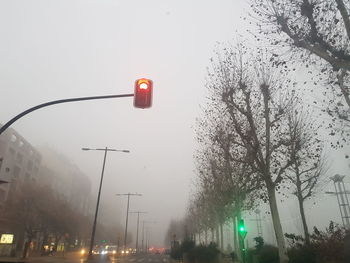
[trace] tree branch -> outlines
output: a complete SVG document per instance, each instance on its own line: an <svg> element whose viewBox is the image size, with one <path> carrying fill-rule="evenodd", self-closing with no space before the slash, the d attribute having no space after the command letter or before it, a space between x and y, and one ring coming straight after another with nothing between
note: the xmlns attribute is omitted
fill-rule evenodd
<svg viewBox="0 0 350 263"><path fill-rule="evenodd" d="M343 19L343 20L347 34L347 35L350 40L350 16L343 1L344 0L335 0L336 4L337 2L337 7Z"/></svg>

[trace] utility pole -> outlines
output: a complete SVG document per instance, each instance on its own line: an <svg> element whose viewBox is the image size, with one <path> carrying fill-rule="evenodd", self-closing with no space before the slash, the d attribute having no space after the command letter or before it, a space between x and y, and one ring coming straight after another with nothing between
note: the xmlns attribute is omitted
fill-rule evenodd
<svg viewBox="0 0 350 263"><path fill-rule="evenodd" d="M135 249L136 247L136 253L138 253L138 244L139 228L139 218L140 214L145 214L148 212L135 211L137 212L129 212L132 213L137 213L137 229L136 240L136 244Z"/></svg>
<svg viewBox="0 0 350 263"><path fill-rule="evenodd" d="M150 234L150 227L146 227L146 248L147 254L149 252L149 248Z"/></svg>
<svg viewBox="0 0 350 263"><path fill-rule="evenodd" d="M257 232L258 236L263 238L263 234L262 223L263 219L261 217L261 211L258 209L257 209L254 211L256 215L256 219L251 219L251 221L256 221L257 225Z"/></svg>
<svg viewBox="0 0 350 263"><path fill-rule="evenodd" d="M96 229L99 207L101 192L103 180L107 153L108 152L112 151L113 152L119 152L128 153L131 151L127 150L120 150L108 148L108 147L96 149L86 148L82 148L82 150L87 151L93 150L94 151L104 151L104 156L100 181L98 193L96 206L93 224L92 232L90 242L89 250L88 254L88 258L92 258L92 252L94 244L95 233Z"/></svg>
<svg viewBox="0 0 350 263"><path fill-rule="evenodd" d="M130 196L142 196L142 194L134 193L135 194L129 193L125 194L116 194L116 196L126 196L128 197L127 201L127 205L126 220L125 232L124 239L124 250L126 250L127 238L128 219L129 210Z"/></svg>
<svg viewBox="0 0 350 263"><path fill-rule="evenodd" d="M334 182L335 192L326 192L327 194L331 194L336 195L339 207L343 225L345 228L350 229L350 209L349 200L347 195L350 194L350 192L346 190L345 185L343 181L345 175L341 175L337 174L332 177L329 178Z"/></svg>
<svg viewBox="0 0 350 263"><path fill-rule="evenodd" d="M144 236L145 238L144 232L145 228L145 224L150 223L151 223L155 224L157 222L155 221L151 221L143 220L142 223L143 227L142 225L142 246L141 248L143 252L144 250Z"/></svg>

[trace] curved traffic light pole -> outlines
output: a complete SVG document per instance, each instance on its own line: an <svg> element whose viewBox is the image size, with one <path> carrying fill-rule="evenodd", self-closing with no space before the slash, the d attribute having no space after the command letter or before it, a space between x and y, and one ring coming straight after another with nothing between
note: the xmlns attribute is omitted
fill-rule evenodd
<svg viewBox="0 0 350 263"><path fill-rule="evenodd" d="M52 101L38 105L28 109L25 111L19 114L13 118L3 125L0 129L0 135L10 126L16 121L22 117L32 112L41 108L46 107L52 105L64 103L79 101L92 100L102 99L117 98L128 97L132 97L135 95L133 94L122 94L118 95L110 95L100 96L86 97L74 98Z"/></svg>

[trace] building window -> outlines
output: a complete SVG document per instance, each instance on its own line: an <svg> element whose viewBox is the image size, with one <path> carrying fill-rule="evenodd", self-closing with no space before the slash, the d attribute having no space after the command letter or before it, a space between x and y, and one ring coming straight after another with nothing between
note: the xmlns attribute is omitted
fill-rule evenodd
<svg viewBox="0 0 350 263"><path fill-rule="evenodd" d="M15 150L13 148L9 148L9 150L10 154L14 156L15 154Z"/></svg>
<svg viewBox="0 0 350 263"><path fill-rule="evenodd" d="M0 189L0 201L4 201L6 196L6 191L2 189Z"/></svg>
<svg viewBox="0 0 350 263"><path fill-rule="evenodd" d="M20 165L22 163L23 159L23 155L19 153L17 153L17 161Z"/></svg>
<svg viewBox="0 0 350 263"><path fill-rule="evenodd" d="M16 180L12 180L10 185L9 194L11 197L15 192L17 187L17 183Z"/></svg>
<svg viewBox="0 0 350 263"><path fill-rule="evenodd" d="M31 176L29 173L26 173L25 176L25 180L28 181L30 180Z"/></svg>
<svg viewBox="0 0 350 263"><path fill-rule="evenodd" d="M11 142L16 142L17 139L16 135L12 134L11 137L10 141L11 139Z"/></svg>
<svg viewBox="0 0 350 263"><path fill-rule="evenodd" d="M31 160L28 161L27 169L30 171L33 169L33 161Z"/></svg>
<svg viewBox="0 0 350 263"><path fill-rule="evenodd" d="M16 166L14 166L13 175L15 178L18 178L20 173L20 169L21 171L20 167Z"/></svg>

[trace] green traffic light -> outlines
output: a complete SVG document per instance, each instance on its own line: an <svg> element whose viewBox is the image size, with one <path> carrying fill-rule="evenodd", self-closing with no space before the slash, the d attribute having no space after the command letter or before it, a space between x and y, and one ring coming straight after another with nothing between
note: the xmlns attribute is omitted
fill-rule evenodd
<svg viewBox="0 0 350 263"><path fill-rule="evenodd" d="M243 235L247 233L247 231L245 227L244 220L242 219L240 219L238 226L238 232Z"/></svg>

